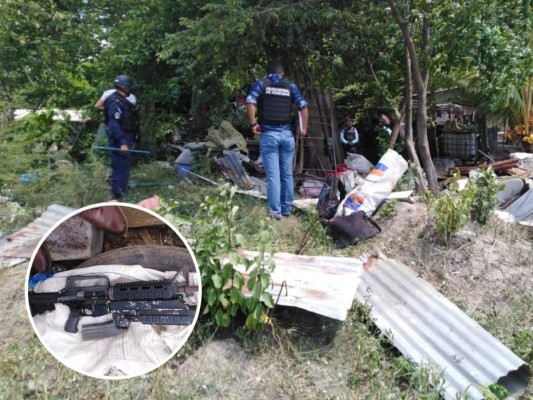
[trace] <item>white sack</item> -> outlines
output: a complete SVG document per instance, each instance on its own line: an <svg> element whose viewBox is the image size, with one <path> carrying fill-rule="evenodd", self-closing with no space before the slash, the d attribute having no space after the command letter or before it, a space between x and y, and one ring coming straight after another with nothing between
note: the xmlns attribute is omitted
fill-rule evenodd
<svg viewBox="0 0 533 400"><path fill-rule="evenodd" d="M406 160L393 150L389 149L366 177L362 183L349 193L339 206L335 216L342 216L349 215L362 209L369 217L393 190L397 182L407 170L408 165Z"/></svg>
<svg viewBox="0 0 533 400"><path fill-rule="evenodd" d="M365 180L362 177L358 175L356 171L352 170L348 170L343 172L340 178L341 183L343 184L346 191L346 192L350 192Z"/></svg>

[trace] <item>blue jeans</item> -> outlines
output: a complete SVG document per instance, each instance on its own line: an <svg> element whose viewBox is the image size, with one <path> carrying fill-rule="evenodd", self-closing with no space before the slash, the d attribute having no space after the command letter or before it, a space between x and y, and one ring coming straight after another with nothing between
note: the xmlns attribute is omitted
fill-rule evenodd
<svg viewBox="0 0 533 400"><path fill-rule="evenodd" d="M294 196L293 179L293 160L295 149L295 141L291 130L264 130L260 136L260 151L263 160L263 164L267 179L267 205L271 212L275 214L289 215L292 209L292 204Z"/></svg>

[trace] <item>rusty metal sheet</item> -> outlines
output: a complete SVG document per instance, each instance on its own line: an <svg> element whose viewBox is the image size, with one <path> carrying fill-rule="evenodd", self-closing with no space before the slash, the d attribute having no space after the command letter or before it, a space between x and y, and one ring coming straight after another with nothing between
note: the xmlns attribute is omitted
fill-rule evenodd
<svg viewBox="0 0 533 400"><path fill-rule="evenodd" d="M475 385L488 386L496 382L504 386L514 395L526 389L532 369L522 360L441 294L427 282L417 276L415 272L397 261L386 259L366 264L355 299L371 307L371 315L375 323L396 347L409 359L419 364L430 365L444 377L445 399L455 399L458 394L466 394L468 399L481 399L484 397Z"/></svg>
<svg viewBox="0 0 533 400"><path fill-rule="evenodd" d="M25 227L1 240L0 241L0 267L10 267L29 260L35 248L40 240L52 226L62 218L74 211L76 209L55 204L51 204L43 214Z"/></svg>
<svg viewBox="0 0 533 400"><path fill-rule="evenodd" d="M273 286L268 290L275 302L279 298L277 304L301 308L328 317L339 320L345 320L348 312L351 308L360 277L363 270L363 263L360 259L341 257L313 256L302 256L285 253L276 253L273 258L276 266L272 274ZM257 256L258 252L243 251L242 254L251 259ZM241 264L233 267L243 274L247 280L248 275Z"/></svg>

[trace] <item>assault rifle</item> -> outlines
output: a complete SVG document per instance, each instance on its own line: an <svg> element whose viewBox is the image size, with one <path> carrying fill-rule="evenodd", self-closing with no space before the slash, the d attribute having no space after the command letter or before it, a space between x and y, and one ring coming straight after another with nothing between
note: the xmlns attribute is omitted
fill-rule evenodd
<svg viewBox="0 0 533 400"><path fill-rule="evenodd" d="M66 304L70 309L70 314L64 328L66 332L74 333L78 332L78 323L81 316L88 316L97 317L108 314L112 314L112 321L87 325L82 325L82 340L91 340L109 337L119 334L129 327L131 322L140 322L144 324L173 325L187 325L192 324L195 312L195 307L190 307L186 304L193 288L177 282L175 278L171 280L151 281L142 281L116 284L111 286L108 277L99 275L97 276L68 276L64 289L58 292L28 293L31 314L34 315L55 309L55 304Z"/></svg>

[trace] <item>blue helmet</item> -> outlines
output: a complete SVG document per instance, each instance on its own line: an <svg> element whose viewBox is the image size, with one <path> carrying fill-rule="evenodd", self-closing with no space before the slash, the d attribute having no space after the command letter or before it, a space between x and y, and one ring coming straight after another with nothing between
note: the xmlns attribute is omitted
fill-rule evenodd
<svg viewBox="0 0 533 400"><path fill-rule="evenodd" d="M130 76L124 75L120 75L116 77L115 76L114 82L113 80L115 86L126 90L129 91L133 88L134 84L133 80Z"/></svg>

